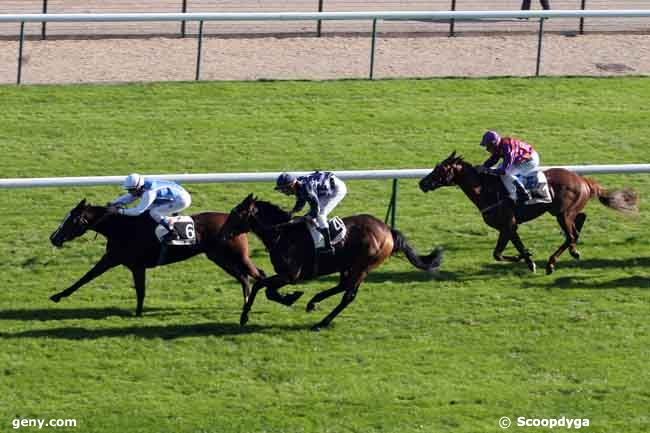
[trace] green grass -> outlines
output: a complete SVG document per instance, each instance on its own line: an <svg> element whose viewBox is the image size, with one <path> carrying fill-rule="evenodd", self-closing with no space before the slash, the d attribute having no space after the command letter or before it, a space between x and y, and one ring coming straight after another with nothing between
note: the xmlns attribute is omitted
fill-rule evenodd
<svg viewBox="0 0 650 433"><path fill-rule="evenodd" d="M101 204L121 193L117 187L1 190L2 214L0 321L0 431L9 431L13 418L77 418L79 432L497 432L501 416L588 418L593 432L647 432L650 428L649 324L650 254L648 203L650 180L647 175L603 175L596 178L607 188L634 187L641 195L641 216L629 219L591 201L580 247L582 262L563 256L554 275L529 274L524 264L495 263L490 256L497 237L458 188L449 188L423 195L414 181L400 181L397 225L421 252L443 244L447 252L442 271L432 279L396 257L370 275L354 303L335 320L333 328L316 334L307 329L333 308L339 298L324 302L315 314L304 313L305 299L335 284L332 277L304 285L305 295L291 310L259 297L245 329L238 328L241 297L239 285L203 257L149 272L144 318L134 318L135 296L127 270L115 269L55 305L47 297L73 283L100 257L105 241L90 234L55 251L47 239L67 211L83 197ZM325 169L429 168L456 149L477 164L487 156L477 144L484 129L492 128L527 139L539 149L543 164L648 163L650 79L642 78L602 79L525 79L157 84L116 86L0 87L1 177L22 177L160 173L240 172ZM229 210L250 191L289 208L290 199L273 192L270 184L232 184L187 186L193 195L193 210ZM349 182L350 193L336 212L341 215L365 212L385 216L391 182ZM554 219L548 215L520 229L524 243L535 252L539 268L563 240ZM251 238L253 259L267 271L272 270L260 242ZM507 431L547 431L512 427Z"/></svg>

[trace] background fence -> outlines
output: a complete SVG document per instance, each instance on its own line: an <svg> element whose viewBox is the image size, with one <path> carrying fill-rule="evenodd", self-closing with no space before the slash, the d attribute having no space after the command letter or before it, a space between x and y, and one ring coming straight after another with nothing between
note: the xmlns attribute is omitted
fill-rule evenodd
<svg viewBox="0 0 650 433"><path fill-rule="evenodd" d="M650 10L565 10L553 10L549 11L438 11L394 11L316 12L235 13L167 13L77 14L8 14L0 15L0 23L20 23L16 83L21 84L22 74L24 41L27 33L27 23L98 23L188 22L198 22L199 29L196 56L195 81L200 79L203 36L205 23L213 22L217 24L236 22L297 22L306 20L313 21L368 21L372 23L368 78L373 80L377 22L407 21L446 22L485 20L505 20L539 18L537 50L535 75L540 75L542 40L545 19L566 19L603 18L640 19L648 21Z"/></svg>
<svg viewBox="0 0 650 433"><path fill-rule="evenodd" d="M520 0L496 0L487 2L476 0L413 0L409 1L381 0L368 1L354 0L278 0L268 1L250 0L226 1L192 0L5 0L0 5L0 14L24 13L126 13L163 12L173 13L184 12L312 12L321 10L333 12L386 10L405 11L445 11L456 10L463 11L516 10L522 5ZM27 35L35 37L104 36L115 36L185 35L198 33L198 23L73 23L29 24L25 30ZM212 23L203 28L205 35L298 34L313 34L321 30L328 33L351 33L368 32L369 28L358 23L342 22L304 22ZM450 33L537 31L533 24L520 20L478 21L451 23L447 22L389 23L383 27L383 32ZM594 18L589 20L569 19L554 20L548 23L547 31L574 32L584 31L599 32L650 32L650 25L647 20L626 20ZM550 0L553 10L606 9L640 9L648 7L648 2L644 0ZM17 34L15 26L4 24L0 26L0 36L15 39ZM539 1L532 0L532 8L539 8Z"/></svg>
<svg viewBox="0 0 650 433"><path fill-rule="evenodd" d="M392 191L385 218L385 222L390 223L391 227L396 227L396 219L398 188L398 179L418 179L427 175L432 169L397 169L393 170L360 170L334 171L342 180L381 180L392 179ZM124 176L93 176L87 177L31 178L0 179L0 188L21 188L79 186L95 186L121 184L124 180ZM276 180L281 172L261 172L257 173L218 173L196 174L167 174L149 175L149 177L183 183L230 183L253 182L271 182ZM594 165L558 166L581 174L623 174L650 173L650 164L619 164L617 165ZM298 175L305 175L309 172L293 172ZM540 167L544 170L551 167Z"/></svg>

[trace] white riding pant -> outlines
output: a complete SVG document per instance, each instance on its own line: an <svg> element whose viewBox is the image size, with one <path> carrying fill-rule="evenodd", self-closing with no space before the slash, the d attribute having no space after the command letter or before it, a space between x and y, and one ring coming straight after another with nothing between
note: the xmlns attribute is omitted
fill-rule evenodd
<svg viewBox="0 0 650 433"><path fill-rule="evenodd" d="M533 151L529 160L520 163L514 164L507 170L506 174L501 176L502 181L511 198L516 202L517 198L516 185L519 184L525 191L525 187L516 176L519 175L526 176L538 170L540 159L537 152Z"/></svg>
<svg viewBox="0 0 650 433"><path fill-rule="evenodd" d="M333 180L334 185L331 195L319 197L319 205L320 211L315 220L316 224L319 229L324 229L328 228L328 223L327 221L328 215L339 203L343 199L347 193L347 188L344 182L335 177Z"/></svg>
<svg viewBox="0 0 650 433"><path fill-rule="evenodd" d="M184 192L171 201L152 205L149 210L150 215L158 224L164 219L166 223L170 221L166 218L171 214L180 212L191 205L191 197L188 192Z"/></svg>

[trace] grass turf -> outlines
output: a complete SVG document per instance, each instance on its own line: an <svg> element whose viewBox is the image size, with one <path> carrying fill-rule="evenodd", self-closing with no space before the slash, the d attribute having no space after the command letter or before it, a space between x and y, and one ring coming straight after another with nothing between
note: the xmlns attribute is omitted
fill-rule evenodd
<svg viewBox="0 0 650 433"><path fill-rule="evenodd" d="M499 431L498 418L590 418L590 432L648 432L650 336L647 315L650 298L650 253L648 205L650 182L647 175L603 175L596 178L607 188L631 186L641 194L641 216L631 220L591 201L581 240L582 262L563 256L554 275L529 274L524 265L493 263L491 256L497 233L485 226L476 210L456 187L423 195L414 181L400 181L397 226L422 253L439 244L447 249L441 274L430 278L396 257L370 275L354 303L335 320L333 328L316 334L307 330L339 301L331 298L311 315L304 312L305 299L336 283L333 277L303 285L306 295L291 310L258 297L246 329L237 326L242 299L238 284L203 257L149 272L144 318L134 318L135 296L127 270L114 269L56 305L47 297L75 282L100 256L105 242L89 234L56 251L47 240L67 211L83 197L101 204L120 193L117 187L2 190L4 242L0 243L0 271L5 281L0 299L0 429L9 430L14 418L77 418L79 432L480 432ZM644 78L599 79L560 78L444 80L157 84L114 86L64 86L0 87L2 178L147 173L218 172L431 167L455 149L477 164L487 156L477 144L484 129L491 128L529 140L541 152L542 164L648 163L650 79ZM292 203L265 184L187 185L193 196L192 210L229 210L250 191L287 207ZM349 182L350 193L335 212L341 215L366 212L384 217L391 182ZM563 240L554 218L546 216L521 228L522 239L535 253L539 268ZM253 260L268 271L272 270L260 242L251 237Z"/></svg>

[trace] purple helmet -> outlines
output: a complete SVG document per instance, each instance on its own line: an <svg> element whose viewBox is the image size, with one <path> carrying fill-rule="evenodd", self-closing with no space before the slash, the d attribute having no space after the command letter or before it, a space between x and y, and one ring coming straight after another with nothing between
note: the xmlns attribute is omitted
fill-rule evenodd
<svg viewBox="0 0 650 433"><path fill-rule="evenodd" d="M289 173L284 172L286 173L283 173L277 178L275 190L280 190L285 188L292 184L297 180L295 176Z"/></svg>
<svg viewBox="0 0 650 433"><path fill-rule="evenodd" d="M496 144L500 141L501 137L500 136L497 132L493 131L487 131L483 136L481 141L480 146L486 147L489 144Z"/></svg>

